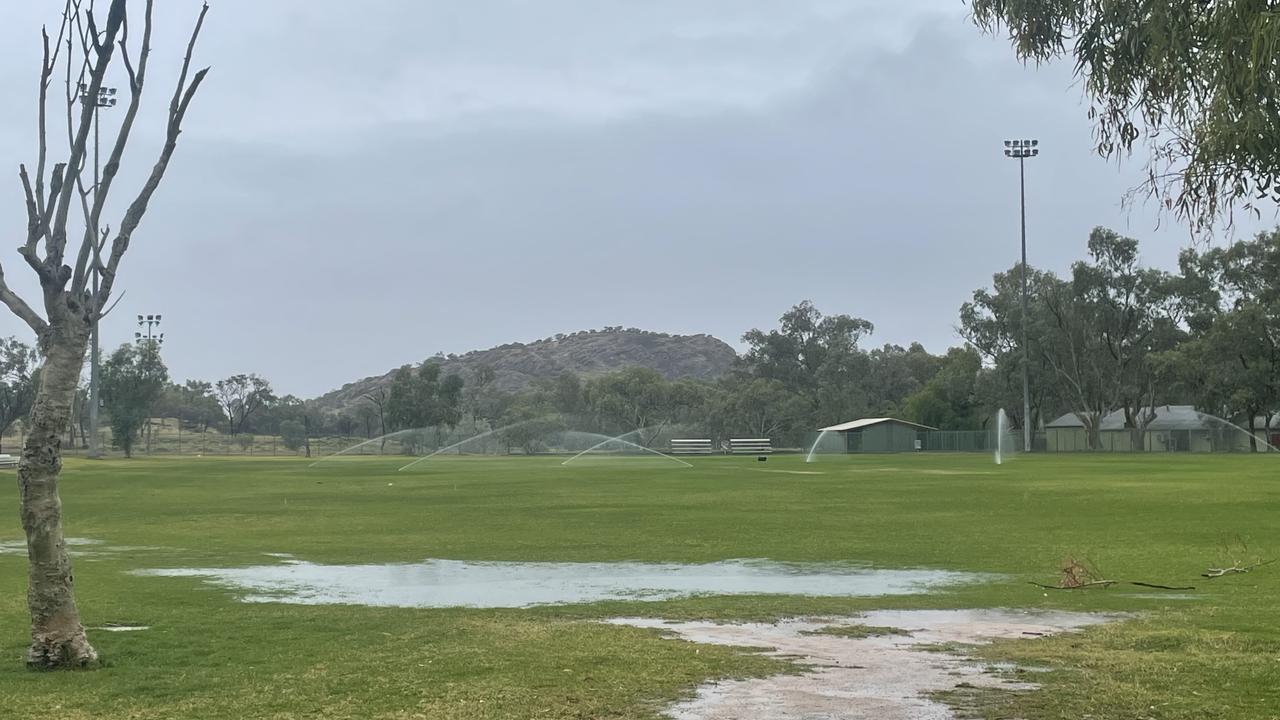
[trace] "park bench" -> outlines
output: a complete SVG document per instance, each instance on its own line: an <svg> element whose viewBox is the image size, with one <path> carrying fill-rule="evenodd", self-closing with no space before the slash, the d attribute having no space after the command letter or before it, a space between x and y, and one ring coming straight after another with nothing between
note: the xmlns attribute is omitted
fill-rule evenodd
<svg viewBox="0 0 1280 720"><path fill-rule="evenodd" d="M697 439L686 438L682 439L670 439L670 453L674 455L711 454L715 451L711 439Z"/></svg>
<svg viewBox="0 0 1280 720"><path fill-rule="evenodd" d="M767 438L756 438L754 439L730 439L728 443L728 451L732 454L765 454L773 452L771 440Z"/></svg>

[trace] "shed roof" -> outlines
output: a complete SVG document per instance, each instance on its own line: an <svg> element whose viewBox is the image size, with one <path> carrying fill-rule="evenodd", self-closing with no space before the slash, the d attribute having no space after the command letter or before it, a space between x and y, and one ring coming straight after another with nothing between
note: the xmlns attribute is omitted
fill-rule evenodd
<svg viewBox="0 0 1280 720"><path fill-rule="evenodd" d="M1192 405L1165 405L1155 407L1155 418L1147 425L1147 429L1155 431L1170 430L1194 430L1209 429L1223 426L1226 422L1215 417L1198 411ZM1105 415L1099 425L1099 431L1117 431L1125 429L1125 419L1123 410L1117 410ZM1083 424L1074 413L1068 413L1047 424L1046 428L1057 429L1082 428ZM1257 425L1261 429L1265 424L1265 420L1261 418Z"/></svg>
<svg viewBox="0 0 1280 720"><path fill-rule="evenodd" d="M820 428L819 432L832 431L846 432L849 431L858 430L875 425L889 422L896 423L912 427L918 430L937 430L937 428L894 418L882 417L878 418L865 418Z"/></svg>

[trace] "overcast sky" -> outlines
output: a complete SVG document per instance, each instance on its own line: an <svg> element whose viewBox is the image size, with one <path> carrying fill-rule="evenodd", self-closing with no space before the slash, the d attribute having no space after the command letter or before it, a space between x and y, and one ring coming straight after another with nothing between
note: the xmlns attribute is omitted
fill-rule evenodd
<svg viewBox="0 0 1280 720"><path fill-rule="evenodd" d="M1141 239L1147 263L1169 267L1188 240L1185 229L1147 208L1123 209L1120 196L1142 175L1140 163L1110 163L1093 155L1086 107L1068 66L1023 67L1003 40L979 35L960 0L430 0L212 0L197 60L214 68L191 110L175 161L123 264L123 301L103 325L104 348L131 339L137 313L163 313L166 357L175 380L261 372L281 391L312 397L352 380L428 357L611 324L717 336L737 346L745 329L775 326L777 316L801 299L876 323L872 344L921 342L937 353L954 344L958 305L1018 257L1017 164L1002 157L1003 138L1037 137L1044 153L1027 165L1031 264L1063 272L1084 253L1089 228L1104 224ZM35 93L41 22L57 23L60 0L0 3L0 89L10 110L0 115L0 159L11 182L0 185L0 219L12 232L0 256L12 285L29 293L35 284L15 251L25 222L15 166L34 161ZM117 213L152 162L196 0L166 0L159 5L148 97L116 196ZM23 324L5 313L0 334L30 335ZM1246 234L1275 219L1236 228Z"/></svg>

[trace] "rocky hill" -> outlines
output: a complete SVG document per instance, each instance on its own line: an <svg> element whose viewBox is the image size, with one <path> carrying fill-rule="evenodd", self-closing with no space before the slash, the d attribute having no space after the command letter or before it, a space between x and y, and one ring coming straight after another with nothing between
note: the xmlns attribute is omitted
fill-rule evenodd
<svg viewBox="0 0 1280 720"><path fill-rule="evenodd" d="M539 378L552 378L568 370L587 377L635 366L650 367L670 379L683 378L710 379L725 373L737 357L735 351L726 343L709 335L676 335L644 331L633 328L610 327L603 330L586 330L528 343L512 343L459 355L438 355L428 360L441 364L444 374L459 374L466 380L481 366L491 367L495 373L494 387L507 391L519 391ZM395 368L386 373L350 383L317 399L316 404L323 408L339 409L354 405L362 395L390 383Z"/></svg>

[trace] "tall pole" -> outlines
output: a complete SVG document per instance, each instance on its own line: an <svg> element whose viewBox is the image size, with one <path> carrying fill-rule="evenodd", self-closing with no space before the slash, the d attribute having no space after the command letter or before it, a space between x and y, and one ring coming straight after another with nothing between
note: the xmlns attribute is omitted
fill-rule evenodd
<svg viewBox="0 0 1280 720"><path fill-rule="evenodd" d="M135 341L139 347L145 347L157 351L164 341L164 333L155 333L153 329L160 325L161 319L160 313L152 315L137 315L137 323L140 328L145 327L145 335L141 332L135 332ZM146 454L150 454L152 439L152 424L149 409L146 421Z"/></svg>
<svg viewBox="0 0 1280 720"><path fill-rule="evenodd" d="M1022 421L1025 452L1032 452L1032 431L1031 408L1029 385L1029 372L1030 358L1028 336L1029 303L1028 298L1028 270L1026 232L1025 162L1026 158L1039 156L1038 140L1006 140L1005 145L1005 156L1019 160L1020 176L1021 255L1020 271L1021 299L1021 325L1023 417Z"/></svg>
<svg viewBox="0 0 1280 720"><path fill-rule="evenodd" d="M100 370L99 312L95 311L91 317L90 332L89 444L88 457L99 459L102 455L99 436ZM100 145L99 112L102 107L113 107L116 103L116 88L101 88L98 97L90 97L86 86L81 84L81 101L85 103L93 103L94 107L94 183L93 190L96 198L100 181L100 162L99 149ZM97 297L99 286L99 274L95 256L91 273L93 297ZM98 242L97 232L95 228L93 242Z"/></svg>
<svg viewBox="0 0 1280 720"><path fill-rule="evenodd" d="M1029 387L1029 376L1028 311L1028 270L1026 232L1025 169L1025 157L1019 157L1020 171L1021 240L1021 311L1022 319L1021 326L1023 358L1022 369L1024 452L1031 452L1032 446L1031 409Z"/></svg>

